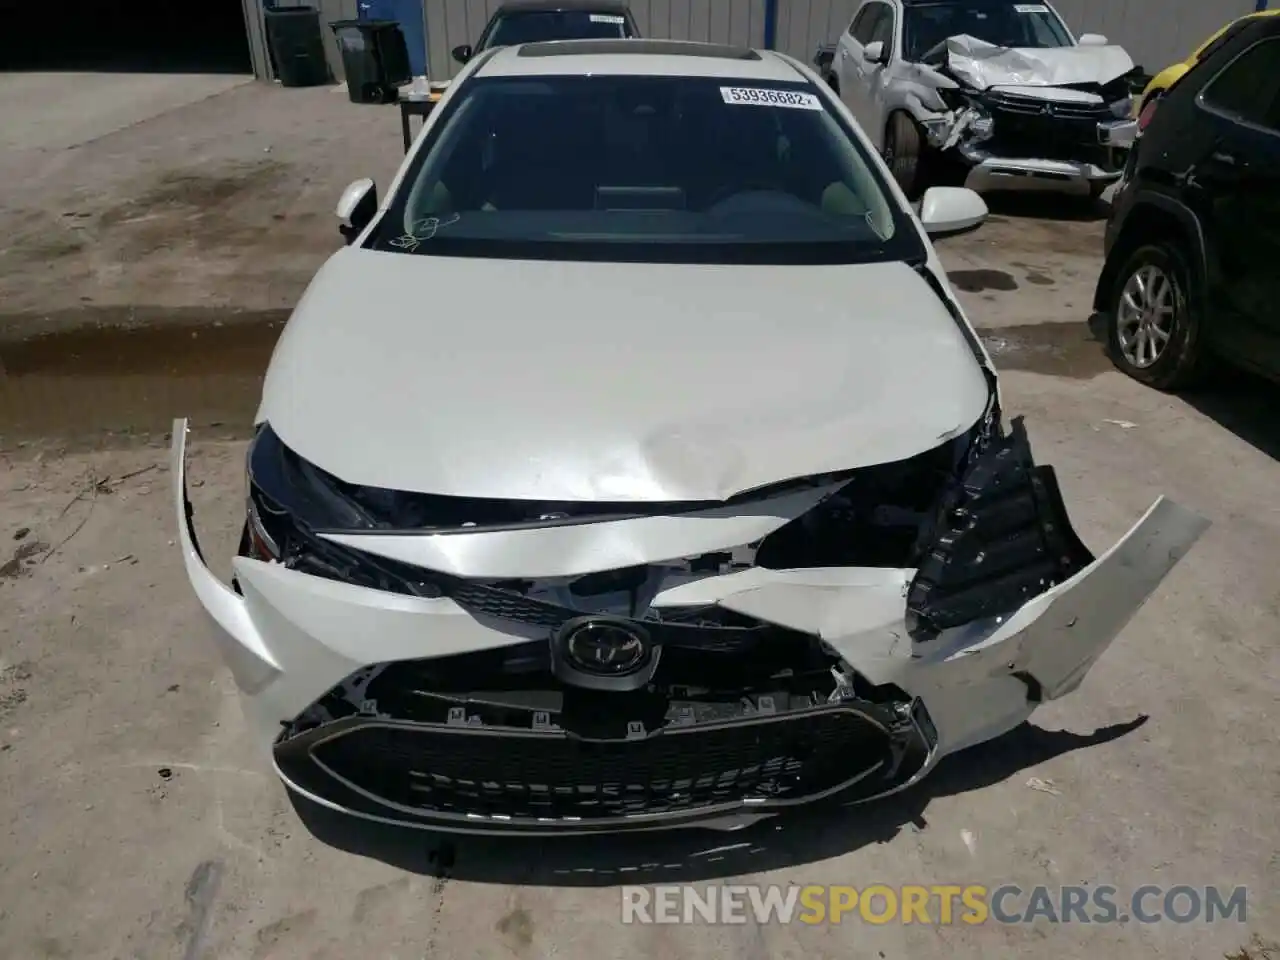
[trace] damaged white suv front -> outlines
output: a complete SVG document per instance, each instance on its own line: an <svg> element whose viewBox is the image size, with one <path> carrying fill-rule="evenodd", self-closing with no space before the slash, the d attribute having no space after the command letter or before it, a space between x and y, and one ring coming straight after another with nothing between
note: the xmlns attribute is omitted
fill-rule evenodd
<svg viewBox="0 0 1280 960"><path fill-rule="evenodd" d="M210 572L198 545L185 474L186 422L175 423L173 457L182 559L262 745L290 790L352 816L467 832L606 832L688 826L733 827L809 803L849 804L898 791L929 773L941 757L1011 730L1044 702L1069 694L1207 524L1161 498L1119 543L1096 559L1072 531L1052 468L1036 465L1020 422L1003 423L994 372L926 237L979 224L983 202L967 190L931 190L917 220L844 110L810 69L777 54L635 40L536 44L481 55L454 82L379 209L368 181L352 184L339 207L350 244L325 263L298 305L273 354L247 462L247 515L230 585Z"/></svg>
<svg viewBox="0 0 1280 960"><path fill-rule="evenodd" d="M1076 39L1051 5L1010 0L866 0L833 50L817 55L828 77L883 154L900 185L911 195L939 172L939 158L968 168L975 188L1026 187L1086 191L1095 197L1120 178L1138 127L1132 115L1132 81L1139 71L1126 51L1095 34Z"/></svg>

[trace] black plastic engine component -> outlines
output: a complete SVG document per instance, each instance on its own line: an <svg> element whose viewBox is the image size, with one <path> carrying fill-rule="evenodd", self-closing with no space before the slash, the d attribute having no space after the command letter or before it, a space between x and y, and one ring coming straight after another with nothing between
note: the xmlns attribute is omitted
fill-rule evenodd
<svg viewBox="0 0 1280 960"><path fill-rule="evenodd" d="M1053 467L1035 465L1022 418L1015 418L1007 435L994 437L963 474L960 483L945 495L935 517L922 534L921 560L907 595L907 626L916 642L927 642L947 628L1011 612L1087 567L1095 558L1071 527Z"/></svg>

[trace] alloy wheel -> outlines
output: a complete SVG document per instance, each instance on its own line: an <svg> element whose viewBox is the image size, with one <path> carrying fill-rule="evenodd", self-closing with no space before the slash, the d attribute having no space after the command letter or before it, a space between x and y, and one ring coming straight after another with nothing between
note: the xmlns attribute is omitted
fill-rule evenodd
<svg viewBox="0 0 1280 960"><path fill-rule="evenodd" d="M1138 369L1148 369L1159 360L1170 343L1177 320L1177 296L1173 280L1164 270L1152 264L1144 264L1132 273L1121 292L1117 314L1117 330L1119 346L1125 360Z"/></svg>

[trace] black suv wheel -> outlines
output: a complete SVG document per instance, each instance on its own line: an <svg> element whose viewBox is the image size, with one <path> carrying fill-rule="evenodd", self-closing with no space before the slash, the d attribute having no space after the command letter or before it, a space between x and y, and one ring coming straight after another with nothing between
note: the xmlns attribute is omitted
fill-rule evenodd
<svg viewBox="0 0 1280 960"><path fill-rule="evenodd" d="M1200 371L1202 358L1199 318L1193 313L1192 275L1181 247L1173 241L1164 241L1142 246L1132 252L1117 275L1109 302L1107 331L1109 352L1117 368L1137 380L1162 390L1173 390L1190 384Z"/></svg>

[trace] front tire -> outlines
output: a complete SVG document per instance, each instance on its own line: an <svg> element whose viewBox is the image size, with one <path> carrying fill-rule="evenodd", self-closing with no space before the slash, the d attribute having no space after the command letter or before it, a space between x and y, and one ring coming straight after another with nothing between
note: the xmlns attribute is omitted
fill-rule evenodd
<svg viewBox="0 0 1280 960"><path fill-rule="evenodd" d="M890 117L886 129L882 155L897 183L910 200L917 200L921 187L925 140L923 131L907 113L897 112Z"/></svg>
<svg viewBox="0 0 1280 960"><path fill-rule="evenodd" d="M1200 321L1193 308L1197 300L1192 294L1192 274L1182 247L1175 242L1166 241L1142 246L1132 252L1117 275L1110 297L1107 328L1109 353L1116 367L1134 379L1160 390L1172 391L1192 384L1203 368L1203 354Z"/></svg>

